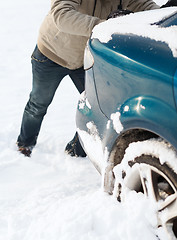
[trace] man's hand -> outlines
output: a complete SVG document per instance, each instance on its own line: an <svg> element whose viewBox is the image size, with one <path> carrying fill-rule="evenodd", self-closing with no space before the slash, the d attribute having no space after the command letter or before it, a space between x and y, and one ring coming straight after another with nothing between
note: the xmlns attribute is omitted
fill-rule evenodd
<svg viewBox="0 0 177 240"><path fill-rule="evenodd" d="M122 10L117 10L112 12L108 15L107 19L113 18L117 18L117 17L126 15L134 12L128 10L124 10L120 9Z"/></svg>
<svg viewBox="0 0 177 240"><path fill-rule="evenodd" d="M161 8L169 7L176 6L177 6L177 0L169 0L166 4L161 6Z"/></svg>

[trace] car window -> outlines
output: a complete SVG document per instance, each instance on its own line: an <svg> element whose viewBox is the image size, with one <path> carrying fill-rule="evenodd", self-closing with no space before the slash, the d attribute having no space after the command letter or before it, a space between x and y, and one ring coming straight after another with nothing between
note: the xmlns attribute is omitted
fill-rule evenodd
<svg viewBox="0 0 177 240"><path fill-rule="evenodd" d="M152 25L156 24L154 25L159 25L161 27L169 27L175 25L177 25L177 12L173 14L174 15L168 16L168 17L161 20L160 21L153 24Z"/></svg>

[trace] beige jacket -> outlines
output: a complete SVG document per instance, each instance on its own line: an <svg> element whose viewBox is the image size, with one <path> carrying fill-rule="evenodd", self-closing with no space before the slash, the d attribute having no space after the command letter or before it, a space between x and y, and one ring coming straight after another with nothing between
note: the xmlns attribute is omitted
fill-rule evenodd
<svg viewBox="0 0 177 240"><path fill-rule="evenodd" d="M71 69L75 69L80 68L83 64L83 59L85 46L87 41L91 34L93 27L101 22L106 19L110 12L117 9L118 5L120 4L120 0L62 0L51 0L51 10L45 18L40 28L39 32L38 43L38 47L41 52L50 59L62 66ZM123 0L122 3L123 9L128 9L134 12L158 8L160 7L151 0Z"/></svg>

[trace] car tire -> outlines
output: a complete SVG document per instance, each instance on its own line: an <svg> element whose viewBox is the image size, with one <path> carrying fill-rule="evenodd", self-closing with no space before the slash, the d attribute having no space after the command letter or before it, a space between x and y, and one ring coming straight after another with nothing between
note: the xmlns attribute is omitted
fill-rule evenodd
<svg viewBox="0 0 177 240"><path fill-rule="evenodd" d="M117 170L115 170L115 176L119 174L120 176L120 168L121 170L121 180L119 175L118 180L117 178L115 185L118 198L121 201L125 201L127 196L128 192L133 191L138 193L142 193L144 197L156 204L157 208L156 216L157 218L157 229L161 229L167 235L166 239L177 239L177 175L176 173L169 164L168 160L162 163L159 156L158 158L156 153L155 155L153 147L148 150L148 155L146 151L143 153L135 155L132 159L130 157L124 157L120 166L117 166ZM161 148L169 146L163 142L160 143L158 140L154 140L155 143L161 144ZM138 144L138 148L141 148L141 144L142 143L138 142L133 144L136 149L136 144ZM140 152L143 152L143 146ZM171 148L170 151L174 151ZM153 146L153 144L150 145Z"/></svg>

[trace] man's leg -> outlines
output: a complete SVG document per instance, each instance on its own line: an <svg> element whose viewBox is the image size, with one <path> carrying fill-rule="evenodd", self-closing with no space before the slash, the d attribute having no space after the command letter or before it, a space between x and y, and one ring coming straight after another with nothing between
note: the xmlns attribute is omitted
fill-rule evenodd
<svg viewBox="0 0 177 240"><path fill-rule="evenodd" d="M83 67L75 70L70 70L70 74L69 75L71 78L76 87L80 94L81 93L85 90L85 71Z"/></svg>
<svg viewBox="0 0 177 240"><path fill-rule="evenodd" d="M74 137L67 145L65 149L65 150L69 155L79 157L86 157L86 154L80 143L78 135L78 133L76 132ZM84 91L85 87L85 72L83 68L79 68L81 69L71 70L69 75L71 78L76 87L80 94L81 93Z"/></svg>
<svg viewBox="0 0 177 240"><path fill-rule="evenodd" d="M35 146L40 129L43 118L47 111L47 109L51 102L54 96L56 90L63 77L68 74L68 70L64 68L53 62L46 57L36 48L33 53L32 58L33 81L33 85L29 100L25 108L22 121L21 127L21 131L17 141L19 147L31 147Z"/></svg>

